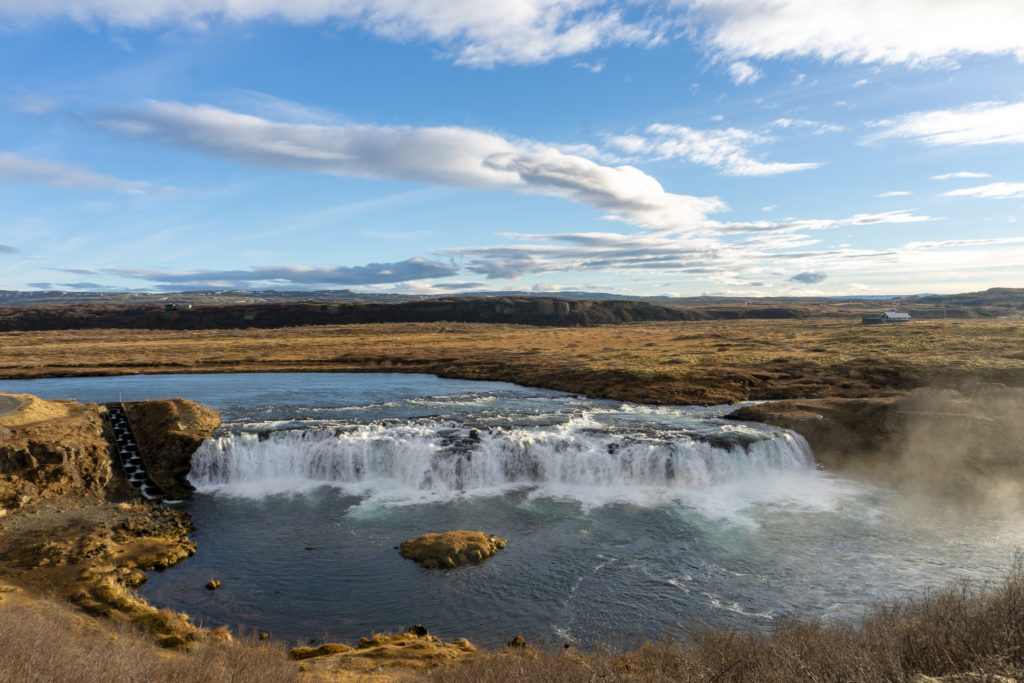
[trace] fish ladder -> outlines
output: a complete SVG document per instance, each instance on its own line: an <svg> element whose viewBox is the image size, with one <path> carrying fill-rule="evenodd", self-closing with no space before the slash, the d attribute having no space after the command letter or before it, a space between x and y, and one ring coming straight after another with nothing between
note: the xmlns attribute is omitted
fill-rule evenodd
<svg viewBox="0 0 1024 683"><path fill-rule="evenodd" d="M165 490L150 477L126 412L123 403L106 404L108 420L115 437L114 449L126 478L140 493L144 498L158 502L172 503L179 502L171 500Z"/></svg>

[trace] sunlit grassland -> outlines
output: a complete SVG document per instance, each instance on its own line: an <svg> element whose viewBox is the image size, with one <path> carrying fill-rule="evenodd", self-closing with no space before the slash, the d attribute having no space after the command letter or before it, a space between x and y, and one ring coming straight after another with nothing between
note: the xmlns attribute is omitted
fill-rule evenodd
<svg viewBox="0 0 1024 683"><path fill-rule="evenodd" d="M861 396L931 384L993 381L1014 384L1024 383L1024 322L976 320L922 321L896 325L862 325L851 319L814 319L806 320L739 320L632 324L581 328L557 328L486 324L401 323L236 330L84 330L0 333L0 378L133 373L271 371L389 371L426 372L455 377L500 380L641 401L710 403L752 399L816 396Z"/></svg>

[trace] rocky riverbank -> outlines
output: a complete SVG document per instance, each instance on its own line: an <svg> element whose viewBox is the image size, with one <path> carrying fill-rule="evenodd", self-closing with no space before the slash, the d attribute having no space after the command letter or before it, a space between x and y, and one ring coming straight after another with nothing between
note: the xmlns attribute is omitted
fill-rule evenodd
<svg viewBox="0 0 1024 683"><path fill-rule="evenodd" d="M165 569L194 554L195 544L187 537L191 527L187 514L145 501L126 480L112 452L110 428L103 419L104 406L63 401L45 401L21 394L6 402L14 407L0 418L0 583L34 595L54 595L66 598L89 613L139 624L151 632L165 646L179 646L198 639L226 636L226 631L210 632L190 624L188 616L154 608L136 596L132 589L146 580L146 571ZM191 457L190 444L198 445L219 422L215 412L191 401L178 400L133 403L135 427L148 444L148 459L164 472L173 472Z"/></svg>
<svg viewBox="0 0 1024 683"><path fill-rule="evenodd" d="M882 398L785 400L744 407L732 413L729 418L767 423L796 431L808 440L817 461L829 468L879 477L907 489L926 490L934 494L947 495L969 503L1021 507L1024 490L1024 422L1019 418L1024 411L1024 389L989 384L967 392L923 388L903 395Z"/></svg>

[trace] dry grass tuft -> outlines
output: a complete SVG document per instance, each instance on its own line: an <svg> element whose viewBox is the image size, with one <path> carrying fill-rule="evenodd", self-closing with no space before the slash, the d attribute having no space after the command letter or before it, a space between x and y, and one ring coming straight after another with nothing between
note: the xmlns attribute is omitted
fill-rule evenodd
<svg viewBox="0 0 1024 683"><path fill-rule="evenodd" d="M793 622L782 624L769 633L746 633L711 631L692 634L689 640L646 644L628 652L545 652L532 649L466 661L463 665L438 669L431 674L432 680L448 683L487 683L493 681L757 681L908 681L920 674L939 677L976 675L978 680L996 680L997 676L1018 678L1024 675L1024 565L1019 558L1003 583L978 586L963 582L918 598L879 607L858 625Z"/></svg>
<svg viewBox="0 0 1024 683"><path fill-rule="evenodd" d="M157 647L148 636L135 627L88 620L77 614L66 604L41 598L0 610L0 681L17 681L21 683L60 681L90 681L121 682L145 680L178 683L233 681L239 683L299 680L297 668L288 662L282 649L249 642L214 641L194 646L189 652L171 652Z"/></svg>

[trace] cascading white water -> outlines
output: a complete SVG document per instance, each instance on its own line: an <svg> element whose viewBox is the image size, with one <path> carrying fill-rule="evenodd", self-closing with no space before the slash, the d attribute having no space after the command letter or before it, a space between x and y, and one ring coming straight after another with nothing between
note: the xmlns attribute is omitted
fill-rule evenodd
<svg viewBox="0 0 1024 683"><path fill-rule="evenodd" d="M680 433L664 434L625 433L597 426L584 418L553 426L478 431L456 424L430 421L385 425L372 423L345 430L317 429L235 434L207 440L195 455L189 480L200 490L243 488L273 491L306 488L311 484L358 485L443 493L484 490L513 486L654 487L676 490L693 490L720 483L812 468L814 462L806 442L798 435L782 430L728 443L720 438L710 441Z"/></svg>

